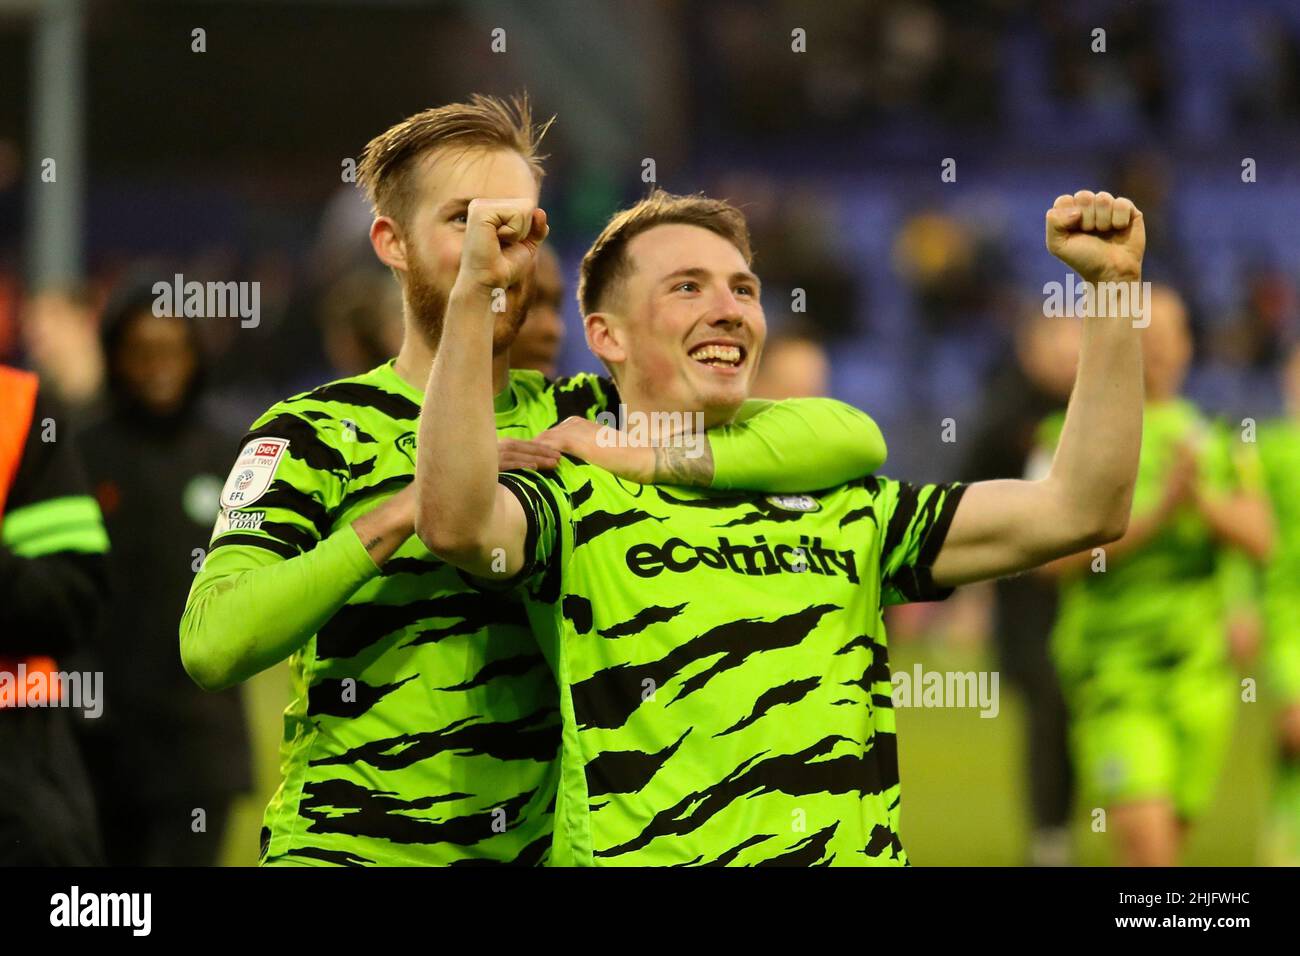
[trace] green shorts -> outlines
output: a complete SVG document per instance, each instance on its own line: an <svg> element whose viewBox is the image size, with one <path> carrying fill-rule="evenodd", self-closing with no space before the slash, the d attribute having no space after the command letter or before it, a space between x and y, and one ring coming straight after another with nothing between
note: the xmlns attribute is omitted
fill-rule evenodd
<svg viewBox="0 0 1300 956"><path fill-rule="evenodd" d="M1201 814L1212 799L1230 739L1238 698L1236 683L1227 670L1181 672L1175 668L1154 682L1150 676L1134 685L1134 692L1090 701L1088 688L1075 688L1071 708L1079 715L1072 720L1070 736L1083 798L1088 807L1108 807L1143 800L1165 798L1171 800L1180 819L1191 820Z"/></svg>

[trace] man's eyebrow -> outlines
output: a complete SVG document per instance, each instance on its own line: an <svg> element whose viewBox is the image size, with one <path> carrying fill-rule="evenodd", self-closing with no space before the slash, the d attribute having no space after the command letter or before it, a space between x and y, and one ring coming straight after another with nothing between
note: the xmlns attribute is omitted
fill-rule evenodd
<svg viewBox="0 0 1300 956"><path fill-rule="evenodd" d="M469 198L453 198L445 201L439 208L440 212L446 213L459 208L467 207L472 200Z"/></svg>
<svg viewBox="0 0 1300 956"><path fill-rule="evenodd" d="M682 278L705 279L711 275L709 270L699 267L690 267L675 270L663 277L662 282L667 282ZM743 281L758 286L762 284L756 275L747 271L737 271L730 276L732 281Z"/></svg>

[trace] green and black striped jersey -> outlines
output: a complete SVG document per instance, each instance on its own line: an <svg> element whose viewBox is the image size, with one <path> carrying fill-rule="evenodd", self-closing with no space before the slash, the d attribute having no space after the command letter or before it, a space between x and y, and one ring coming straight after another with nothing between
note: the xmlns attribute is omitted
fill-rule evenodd
<svg viewBox="0 0 1300 956"><path fill-rule="evenodd" d="M531 620L558 678L565 727L552 865L903 865L907 860L899 836L900 785L883 605L946 597L929 576L965 485L920 485L870 476L814 494L770 495L636 485L567 458L553 475L519 470L500 479L525 507L529 562L518 577Z"/></svg>
<svg viewBox="0 0 1300 956"><path fill-rule="evenodd" d="M264 813L262 860L312 860L328 863L398 865L542 862L549 845L559 731L556 688L517 599L478 593L412 537L289 659L293 685L281 747L282 782ZM220 570L223 548L260 552L268 563L302 554L406 486L413 478L421 393L396 374L391 362L362 375L331 383L275 405L253 424L225 488L207 568ZM600 379L585 375L550 386L538 372L516 371L497 403L497 426L503 436L531 437L568 415L592 416L606 405Z"/></svg>

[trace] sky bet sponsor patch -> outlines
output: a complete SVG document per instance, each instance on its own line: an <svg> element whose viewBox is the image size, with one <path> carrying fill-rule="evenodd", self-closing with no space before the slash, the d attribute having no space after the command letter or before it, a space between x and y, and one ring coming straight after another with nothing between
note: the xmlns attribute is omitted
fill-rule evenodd
<svg viewBox="0 0 1300 956"><path fill-rule="evenodd" d="M253 503L267 491L280 461L289 443L287 439L273 438L260 438L249 442L241 452L223 488L220 503L223 509L243 508Z"/></svg>

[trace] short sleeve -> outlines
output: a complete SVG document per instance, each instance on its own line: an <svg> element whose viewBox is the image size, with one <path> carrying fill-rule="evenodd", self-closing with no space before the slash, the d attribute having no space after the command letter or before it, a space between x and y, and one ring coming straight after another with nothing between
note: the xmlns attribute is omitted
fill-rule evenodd
<svg viewBox="0 0 1300 956"><path fill-rule="evenodd" d="M938 588L932 580L931 569L942 547L958 504L968 486L961 483L951 483L918 485L885 479L881 484L880 512L884 538L881 547L881 602L885 605L946 599L955 588Z"/></svg>
<svg viewBox="0 0 1300 956"><path fill-rule="evenodd" d="M571 517L572 505L563 483L556 478L529 470L519 470L500 474L497 480L520 502L527 524L524 547L525 564L509 581L498 584L498 588L523 586L531 596L543 601L553 601L557 597L564 534Z"/></svg>
<svg viewBox="0 0 1300 956"><path fill-rule="evenodd" d="M288 559L310 550L332 532L333 516L343 504L353 468L342 448L357 445L343 436L344 425L329 419L312 421L276 407L261 416L241 441L236 460L222 489L219 514L214 529L210 550L233 545L253 545Z"/></svg>

